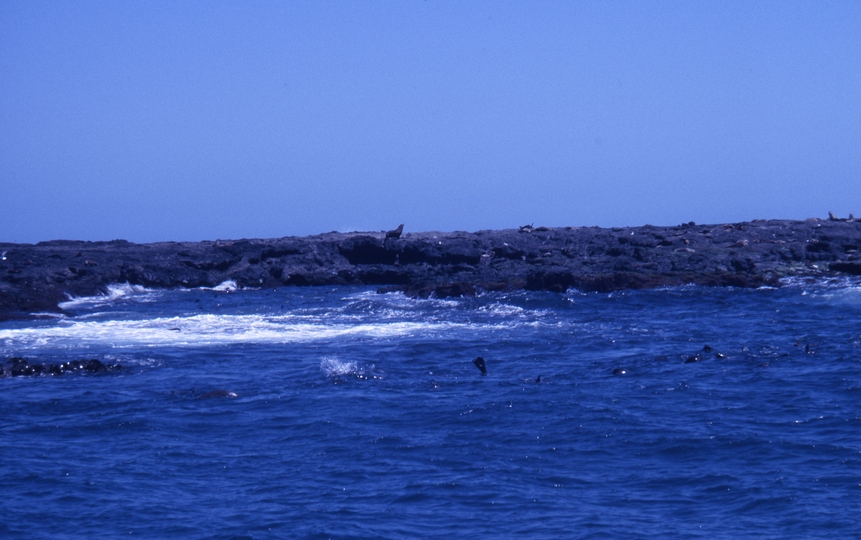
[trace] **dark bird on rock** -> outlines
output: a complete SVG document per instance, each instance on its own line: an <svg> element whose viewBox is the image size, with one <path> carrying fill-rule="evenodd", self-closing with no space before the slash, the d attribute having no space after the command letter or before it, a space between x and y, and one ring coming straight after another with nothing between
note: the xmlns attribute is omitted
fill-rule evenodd
<svg viewBox="0 0 861 540"><path fill-rule="evenodd" d="M483 357L479 356L474 359L473 362L480 371L483 376L487 374L486 366L485 361Z"/></svg>
<svg viewBox="0 0 861 540"><path fill-rule="evenodd" d="M400 224L395 230L391 230L386 232L385 236L384 241L390 239L388 238L398 239L401 237L403 230L404 224Z"/></svg>

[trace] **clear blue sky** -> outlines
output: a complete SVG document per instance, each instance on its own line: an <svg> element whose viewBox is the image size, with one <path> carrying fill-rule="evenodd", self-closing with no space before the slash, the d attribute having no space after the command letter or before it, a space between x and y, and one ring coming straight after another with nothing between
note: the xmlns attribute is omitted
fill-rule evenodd
<svg viewBox="0 0 861 540"><path fill-rule="evenodd" d="M52 239L157 241L301 235L337 230L382 230L406 222L406 231L510 228L528 223L555 226L715 223L756 219L861 214L861 1L508 2L378 1L371 2L61 1L5 0L0 3L0 241L29 242Z"/></svg>

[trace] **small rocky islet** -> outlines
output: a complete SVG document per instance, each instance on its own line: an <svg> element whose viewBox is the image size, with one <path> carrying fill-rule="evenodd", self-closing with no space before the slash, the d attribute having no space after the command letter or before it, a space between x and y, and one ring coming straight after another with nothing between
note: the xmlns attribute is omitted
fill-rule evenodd
<svg viewBox="0 0 861 540"><path fill-rule="evenodd" d="M758 220L733 224L620 227L532 227L472 232L334 232L305 237L137 244L122 240L103 242L59 240L28 244L0 243L0 320L31 318L38 312L63 313L58 304L72 297L101 294L112 283L126 283L154 288L211 287L230 280L242 287L349 285L379 286L381 292L401 291L412 297L472 296L483 290L542 290L563 292L570 288L600 292L691 284L743 287L778 286L780 278L861 275L861 220L831 216L827 219L787 220Z"/></svg>

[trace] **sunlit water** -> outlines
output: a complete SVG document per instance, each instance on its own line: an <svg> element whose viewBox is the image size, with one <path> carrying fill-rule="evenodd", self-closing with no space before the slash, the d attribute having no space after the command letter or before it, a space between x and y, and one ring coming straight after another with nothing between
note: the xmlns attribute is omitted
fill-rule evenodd
<svg viewBox="0 0 861 540"><path fill-rule="evenodd" d="M861 292L857 282L786 283L779 289L740 290L692 287L607 294L493 293L473 299L415 300L362 288L287 288L275 290L236 290L232 283L211 290L157 291L117 285L107 297L76 299L64 305L76 316L0 324L0 356L55 361L94 358L124 366L119 374L0 379L0 537L19 538L528 538L827 538L857 535L861 525ZM471 359L484 356L489 374L483 377ZM213 390L226 390L239 396L200 399ZM703 361L685 363L699 352Z"/></svg>

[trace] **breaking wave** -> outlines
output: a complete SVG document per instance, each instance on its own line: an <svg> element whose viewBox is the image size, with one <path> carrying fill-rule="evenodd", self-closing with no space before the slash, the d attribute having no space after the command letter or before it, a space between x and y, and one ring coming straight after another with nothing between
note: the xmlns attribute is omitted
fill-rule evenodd
<svg viewBox="0 0 861 540"><path fill-rule="evenodd" d="M70 310L85 308L91 308L112 305L124 300L129 301L149 302L154 301L159 292L139 285L131 285L127 283L107 285L105 294L92 296L76 297L69 297L69 300L58 304L61 309Z"/></svg>
<svg viewBox="0 0 861 540"><path fill-rule="evenodd" d="M52 326L0 330L0 349L9 351L47 347L84 347L97 345L117 348L147 346L172 346L176 347L239 344L288 343L361 337L381 339L419 335L430 338L437 334L443 335L455 329L478 330L480 326L448 322L430 323L405 321L393 322L370 322L362 324L328 324L317 322L297 322L293 316L230 315L200 314L195 316L158 318L139 320L112 320L102 321L65 319Z"/></svg>

